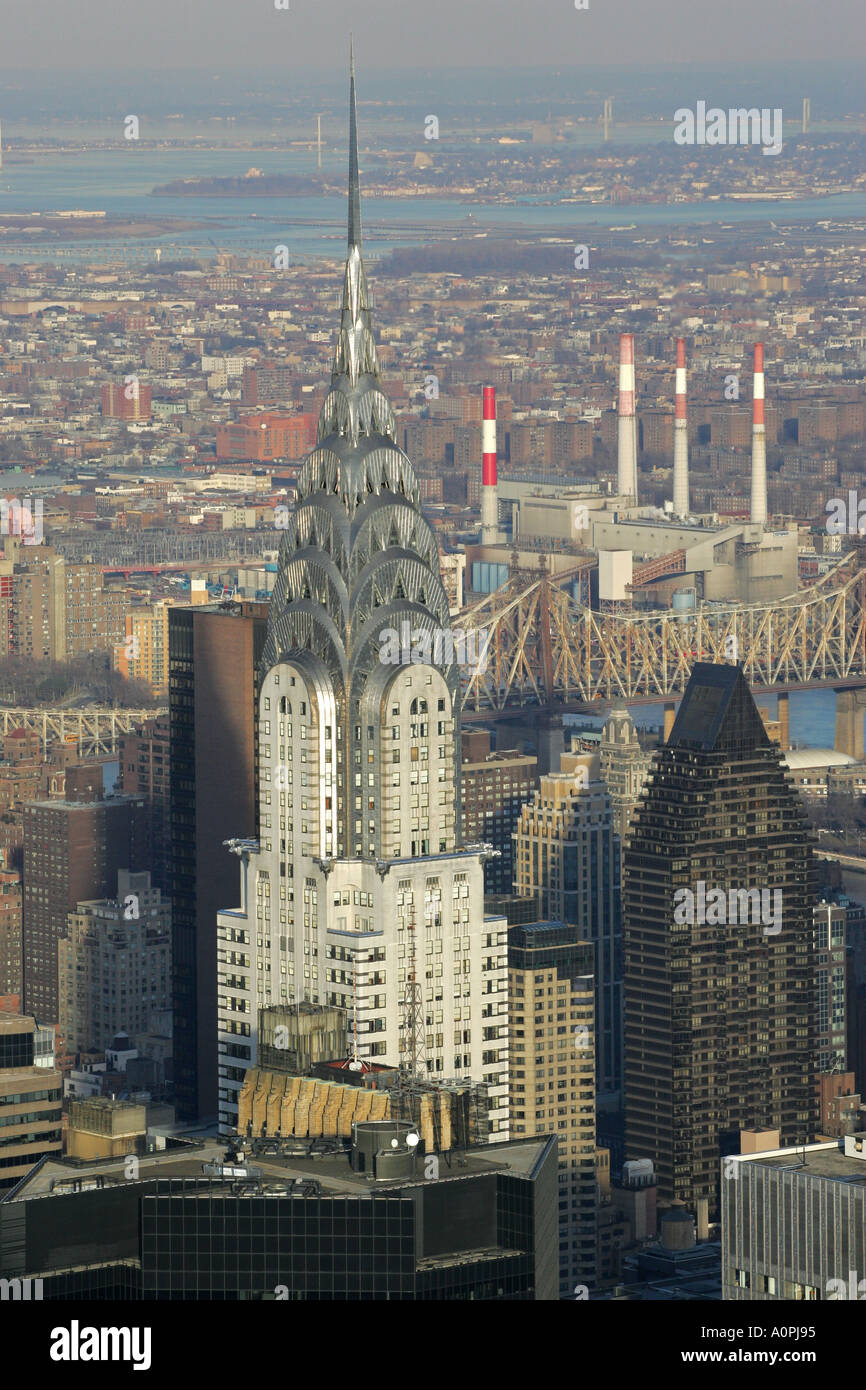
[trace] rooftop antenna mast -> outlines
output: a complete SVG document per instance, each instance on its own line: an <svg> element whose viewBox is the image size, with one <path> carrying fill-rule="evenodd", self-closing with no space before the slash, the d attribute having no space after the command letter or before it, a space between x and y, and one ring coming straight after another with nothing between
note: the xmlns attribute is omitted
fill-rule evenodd
<svg viewBox="0 0 866 1390"><path fill-rule="evenodd" d="M351 1069L356 1070L360 1069L358 1055L358 972L359 962L357 952L354 957L353 980L353 1032Z"/></svg>
<svg viewBox="0 0 866 1390"><path fill-rule="evenodd" d="M413 1078L426 1075L425 1052L426 1047L423 1002L420 983L416 974L416 946L414 906L410 909L409 930L409 968L404 1003L404 1012L400 1066L405 1076Z"/></svg>

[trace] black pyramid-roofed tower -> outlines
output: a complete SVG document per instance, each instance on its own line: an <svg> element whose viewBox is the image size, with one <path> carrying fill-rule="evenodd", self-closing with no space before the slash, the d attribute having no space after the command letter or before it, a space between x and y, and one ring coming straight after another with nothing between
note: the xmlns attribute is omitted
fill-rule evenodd
<svg viewBox="0 0 866 1390"><path fill-rule="evenodd" d="M733 752L747 746L771 749L772 745L741 669L735 665L720 665L701 662L694 664L667 746L698 749L704 751Z"/></svg>
<svg viewBox="0 0 866 1390"><path fill-rule="evenodd" d="M812 846L805 807L783 764L780 750L768 737L742 671L735 665L695 664L668 742L656 753L650 777L633 814L623 860L626 1158L652 1158L661 1196L693 1205L705 1197L713 1217L719 1210L720 1156L739 1151L739 1131L750 1128L779 1130L782 1146L808 1141L815 1134L813 927L815 885ZM691 920L683 920L682 904L691 904Z"/></svg>

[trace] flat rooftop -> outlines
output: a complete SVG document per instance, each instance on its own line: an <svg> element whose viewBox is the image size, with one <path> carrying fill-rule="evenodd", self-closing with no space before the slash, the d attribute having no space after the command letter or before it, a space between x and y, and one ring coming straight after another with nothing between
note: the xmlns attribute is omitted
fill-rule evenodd
<svg viewBox="0 0 866 1390"><path fill-rule="evenodd" d="M0 1068L0 1087L5 1093L12 1088L12 1082L16 1087L25 1086L27 1090L37 1089L52 1090L56 1088L59 1096L62 1084L62 1077L60 1072L55 1069L33 1065L34 1066L8 1067Z"/></svg>
<svg viewBox="0 0 866 1390"><path fill-rule="evenodd" d="M752 1155L736 1155L730 1161L800 1172L805 1176L824 1178L839 1182L850 1182L866 1183L866 1158L845 1156L843 1141L816 1144Z"/></svg>
<svg viewBox="0 0 866 1390"><path fill-rule="evenodd" d="M308 1157L249 1156L243 1166L261 1171L262 1195L280 1196L279 1186L312 1179L321 1183L324 1195L372 1196L383 1192L430 1185L448 1178L455 1179L505 1171L529 1177L553 1136L539 1136L532 1139L481 1146L465 1151L453 1151L450 1165L444 1155L439 1155L439 1178L424 1178L424 1155L418 1158L416 1177L372 1180L367 1175L353 1173L347 1153L326 1154ZM126 1156L83 1162L49 1157L6 1194L0 1196L0 1202L17 1202L68 1194L77 1180L87 1189L101 1178L105 1187L120 1185L128 1188L133 1181L125 1176ZM206 1163L235 1167L226 1156L226 1141L206 1140L195 1145L139 1156L139 1184L167 1179L196 1178L209 1183L200 1195L229 1195L240 1180L236 1177L210 1177L201 1170Z"/></svg>
<svg viewBox="0 0 866 1390"><path fill-rule="evenodd" d="M34 1033L36 1027L34 1017L18 1013L9 1013L0 1011L0 1034Z"/></svg>

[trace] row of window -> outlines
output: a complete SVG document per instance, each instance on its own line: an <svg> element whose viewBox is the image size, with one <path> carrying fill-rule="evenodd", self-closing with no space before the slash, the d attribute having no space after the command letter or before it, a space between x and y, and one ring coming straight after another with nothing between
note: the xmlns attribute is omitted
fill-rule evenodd
<svg viewBox="0 0 866 1390"><path fill-rule="evenodd" d="M42 1101L51 1101L60 1102L60 1089L58 1087L51 1090L37 1091L29 1091L21 1093L0 1094L0 1106L11 1106Z"/></svg>

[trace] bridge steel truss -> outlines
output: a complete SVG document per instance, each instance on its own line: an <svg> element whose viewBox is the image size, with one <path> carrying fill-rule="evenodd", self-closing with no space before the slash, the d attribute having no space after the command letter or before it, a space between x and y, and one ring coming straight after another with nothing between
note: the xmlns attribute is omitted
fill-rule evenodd
<svg viewBox="0 0 866 1390"><path fill-rule="evenodd" d="M752 688L793 688L812 685L866 685L866 553L845 556L823 579L806 590L768 604L713 604L685 612L658 610L594 611L576 603L560 585L573 576L570 571L551 576L546 570L515 572L503 587L463 611L454 624L477 637L469 650L484 652L482 660L463 667L463 708L468 713L534 705L546 707L589 705L621 699L675 701L683 694L694 661L739 661Z"/></svg>
<svg viewBox="0 0 866 1390"><path fill-rule="evenodd" d="M17 707L0 707L0 728L5 735L15 729L25 729L40 733L43 753L53 741L76 745L79 755L84 758L93 758L118 752L120 736L133 731L144 722L168 713L166 709L157 707L141 710L90 706L67 710Z"/></svg>

